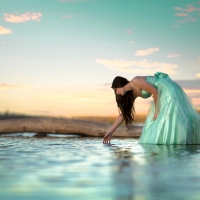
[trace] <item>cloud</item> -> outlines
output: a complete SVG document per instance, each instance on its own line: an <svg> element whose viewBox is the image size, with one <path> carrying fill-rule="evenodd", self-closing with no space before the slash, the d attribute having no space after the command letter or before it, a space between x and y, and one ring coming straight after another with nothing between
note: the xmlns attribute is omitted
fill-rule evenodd
<svg viewBox="0 0 200 200"><path fill-rule="evenodd" d="M194 13L199 13L200 9L200 7L196 7L190 4L188 5L187 6L183 8L184 7L174 7L174 8L176 11L176 16L179 17L183 18L182 20L178 20L177 22L178 24L182 24L188 22L194 22L198 21L197 18L198 18L198 14L194 15L196 14ZM174 25L172 27L176 28L178 27ZM194 14L192 14L193 12Z"/></svg>
<svg viewBox="0 0 200 200"><path fill-rule="evenodd" d="M192 98L192 101L195 106L200 106L200 98Z"/></svg>
<svg viewBox="0 0 200 200"><path fill-rule="evenodd" d="M198 20L196 18L189 16L188 16L182 20L176 21L180 24L188 22L195 22Z"/></svg>
<svg viewBox="0 0 200 200"><path fill-rule="evenodd" d="M26 86L22 85L18 85L8 84L0 84L0 90L4 90L13 89L23 88Z"/></svg>
<svg viewBox="0 0 200 200"><path fill-rule="evenodd" d="M187 89L183 88L183 89L189 98L200 98L200 90L196 89Z"/></svg>
<svg viewBox="0 0 200 200"><path fill-rule="evenodd" d="M23 14L14 14L16 15L5 13L4 16L4 20L8 22L15 23L24 23L28 21L36 21L40 22L40 18L42 17L42 14L37 12L34 12L32 13L27 12Z"/></svg>
<svg viewBox="0 0 200 200"><path fill-rule="evenodd" d="M196 106L200 106L200 88L199 90L185 89L184 90L187 95L191 100L194 105Z"/></svg>
<svg viewBox="0 0 200 200"><path fill-rule="evenodd" d="M176 13L176 16L183 17L188 16L188 14L184 13Z"/></svg>
<svg viewBox="0 0 200 200"><path fill-rule="evenodd" d="M174 7L175 10L184 12L189 13L196 11L199 11L200 9L199 7L197 8L190 4L185 7L187 8L178 7Z"/></svg>
<svg viewBox="0 0 200 200"><path fill-rule="evenodd" d="M184 10L189 13L192 12L200 10L200 8L196 8L192 5L187 5L187 8Z"/></svg>
<svg viewBox="0 0 200 200"><path fill-rule="evenodd" d="M190 99L191 99L192 103L196 106L200 106L200 85L195 85L196 83L200 83L200 80L182 80L183 83L184 81L186 85L189 82L193 83L192 88L187 89L183 87L182 87L185 92ZM189 86L191 87L191 83ZM180 86L182 86L181 83Z"/></svg>
<svg viewBox="0 0 200 200"><path fill-rule="evenodd" d="M0 34L10 34L11 32L11 30L3 27L1 25L0 28Z"/></svg>
<svg viewBox="0 0 200 200"><path fill-rule="evenodd" d="M51 114L52 112L51 111L41 110L36 110L34 111L33 112L33 113L37 113L46 114Z"/></svg>
<svg viewBox="0 0 200 200"><path fill-rule="evenodd" d="M200 62L200 56L199 54L198 59Z"/></svg>
<svg viewBox="0 0 200 200"><path fill-rule="evenodd" d="M114 60L100 59L96 59L96 63L106 66L108 69L122 72L131 73L145 73L150 74L160 71L171 74L176 74L175 68L179 67L175 64L164 63L156 62L149 62L145 60L140 61L136 61L132 60L131 61L119 60L118 59Z"/></svg>
<svg viewBox="0 0 200 200"><path fill-rule="evenodd" d="M180 54L168 54L167 57L170 58L175 58L180 57Z"/></svg>
<svg viewBox="0 0 200 200"><path fill-rule="evenodd" d="M175 80L175 82L176 82L183 88L193 90L199 90L200 93L200 79L195 79L193 80Z"/></svg>
<svg viewBox="0 0 200 200"><path fill-rule="evenodd" d="M143 56L154 53L155 52L159 50L159 48L148 48L150 49L143 50L139 50L133 55L138 56Z"/></svg>
<svg viewBox="0 0 200 200"><path fill-rule="evenodd" d="M200 73L199 73L195 75L198 77L200 77Z"/></svg>
<svg viewBox="0 0 200 200"><path fill-rule="evenodd" d="M183 9L180 7L174 7L175 10L179 10L179 11Z"/></svg>
<svg viewBox="0 0 200 200"><path fill-rule="evenodd" d="M128 43L133 44L134 44L134 41L131 41Z"/></svg>
<svg viewBox="0 0 200 200"><path fill-rule="evenodd" d="M132 34L133 32L130 30L126 30L127 35L128 34Z"/></svg>

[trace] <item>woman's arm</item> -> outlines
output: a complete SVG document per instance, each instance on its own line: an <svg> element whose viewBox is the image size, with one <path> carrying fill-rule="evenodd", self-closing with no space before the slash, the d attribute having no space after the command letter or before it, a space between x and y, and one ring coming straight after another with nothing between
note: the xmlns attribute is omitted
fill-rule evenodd
<svg viewBox="0 0 200 200"><path fill-rule="evenodd" d="M132 83L134 84L142 90L144 90L152 94L155 106L155 108L154 121L157 117L158 113L157 109L156 109L158 105L157 106L158 91L155 87L148 83L144 77L136 77L130 82L134 82Z"/></svg>
<svg viewBox="0 0 200 200"><path fill-rule="evenodd" d="M103 143L106 144L110 144L110 139L111 141L112 134L118 127L123 121L124 120L122 116L120 114L116 119L112 126L109 128L103 139Z"/></svg>

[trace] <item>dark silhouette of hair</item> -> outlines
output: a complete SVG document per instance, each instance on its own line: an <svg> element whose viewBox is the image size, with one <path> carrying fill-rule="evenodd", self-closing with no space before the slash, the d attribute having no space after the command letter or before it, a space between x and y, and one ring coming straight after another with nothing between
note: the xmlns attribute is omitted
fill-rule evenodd
<svg viewBox="0 0 200 200"><path fill-rule="evenodd" d="M121 95L117 95L115 92L116 98L116 100L120 115L122 115L124 119L126 127L129 129L132 129L133 125L135 109L134 108L134 102L136 98L136 96L134 96L133 91L127 91L123 96ZM130 81L122 77L118 76L113 80L111 88L117 88L124 87Z"/></svg>

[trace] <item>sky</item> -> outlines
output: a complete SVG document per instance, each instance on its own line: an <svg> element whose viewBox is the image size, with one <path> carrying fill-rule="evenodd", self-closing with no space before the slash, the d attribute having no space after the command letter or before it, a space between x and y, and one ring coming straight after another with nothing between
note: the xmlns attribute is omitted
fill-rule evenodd
<svg viewBox="0 0 200 200"><path fill-rule="evenodd" d="M81 116L116 116L118 112L113 91L110 87L115 76L122 76L130 80L136 76L144 76L153 75L158 71L168 73L170 77L181 85L195 106L200 109L200 1L186 0L169 0L163 1L155 0L56 0L0 0L0 113L5 111L35 115L60 116L68 117ZM151 99L137 98L135 105L136 113L147 113Z"/></svg>

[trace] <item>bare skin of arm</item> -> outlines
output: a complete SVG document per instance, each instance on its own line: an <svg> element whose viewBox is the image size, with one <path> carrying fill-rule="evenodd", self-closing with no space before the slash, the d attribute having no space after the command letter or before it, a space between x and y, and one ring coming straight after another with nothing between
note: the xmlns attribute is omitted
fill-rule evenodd
<svg viewBox="0 0 200 200"><path fill-rule="evenodd" d="M145 77L135 77L131 82L133 81L134 84L142 90L144 90L152 94L153 96L154 103L155 105L155 109L157 106L158 90L150 84L147 82ZM156 120L158 113L155 112L154 115L154 120Z"/></svg>
<svg viewBox="0 0 200 200"><path fill-rule="evenodd" d="M119 126L123 121L123 118L120 114L116 119L112 126L111 126L105 135L103 139L103 143L106 144L110 144L110 139L111 141L112 134Z"/></svg>
<svg viewBox="0 0 200 200"><path fill-rule="evenodd" d="M132 83L135 84L138 88L139 86L140 90L144 90L152 94L154 100L155 108L157 107L157 101L158 93L157 89L147 82L145 77L136 77L130 82L134 82ZM156 111L154 115L154 120L156 120L158 114Z"/></svg>

